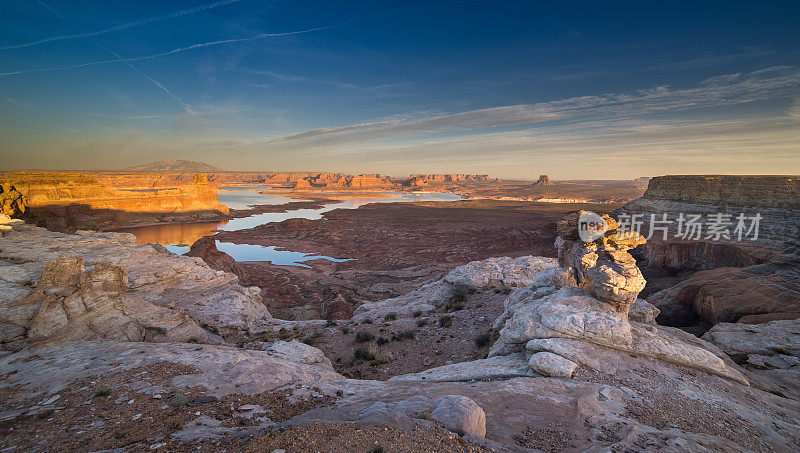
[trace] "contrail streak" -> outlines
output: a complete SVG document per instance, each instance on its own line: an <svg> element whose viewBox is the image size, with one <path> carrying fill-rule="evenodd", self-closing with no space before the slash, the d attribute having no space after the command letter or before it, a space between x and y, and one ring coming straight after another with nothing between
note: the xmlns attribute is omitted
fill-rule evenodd
<svg viewBox="0 0 800 453"><path fill-rule="evenodd" d="M128 61L115 52L100 44L93 39L90 40L99 47L109 53L117 59L111 61L118 61L124 63L137 73L149 80L157 87L180 104L181 106L187 113L194 114L194 113L190 105L186 104L183 100L173 93L162 84L134 66ZM47 4L42 0L38 0L36 1L49 10L63 21L72 26L72 23Z"/></svg>
<svg viewBox="0 0 800 453"><path fill-rule="evenodd" d="M264 33L248 37L228 39L195 44L165 52L146 56L125 59L128 61L139 61L152 59L179 53L200 48L216 46L224 44L251 41L267 38L287 36L303 34L335 28L360 19L354 19L342 23L321 27L317 27L296 31L280 33ZM37 72L52 71L81 68L84 67L119 62L118 58L113 60L104 60L73 65L47 68L37 68L10 72L0 73L0 77Z"/></svg>
<svg viewBox="0 0 800 453"><path fill-rule="evenodd" d="M225 0L216 2L166 14L124 24L96 31L69 35L56 36L35 41L8 46L0 47L0 50L6 50L30 47L49 42L81 38L91 37L122 30L138 26L180 17L242 1L243 0ZM63 20L65 18L46 5L44 6Z"/></svg>
<svg viewBox="0 0 800 453"><path fill-rule="evenodd" d="M146 74L134 66L128 61L115 52L95 42L100 47L115 56L119 61L123 62L133 70L150 81L168 95L178 102L187 113L195 114L190 105L186 104L183 100L173 93L162 84Z"/></svg>
<svg viewBox="0 0 800 453"><path fill-rule="evenodd" d="M279 33L263 33L248 37L227 39L195 44L152 55L130 58L126 60L130 62L146 60L162 57L200 48L211 47L225 44L252 41L261 39L305 34L337 28L352 23L365 20L392 16L399 14L404 14L421 11L450 6L465 2L461 1L449 3L429 7L419 8L394 13L390 13L356 18L330 25L310 28L302 30ZM116 59L114 60L104 60L65 66L45 68L37 68L1 73L0 77L18 75L30 73L74 69L117 62L121 60ZM52 9L45 5L48 9Z"/></svg>

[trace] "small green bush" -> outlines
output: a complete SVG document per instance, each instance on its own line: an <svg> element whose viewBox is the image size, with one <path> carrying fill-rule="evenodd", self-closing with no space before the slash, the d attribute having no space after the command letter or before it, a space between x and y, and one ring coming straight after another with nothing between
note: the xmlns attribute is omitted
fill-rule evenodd
<svg viewBox="0 0 800 453"><path fill-rule="evenodd" d="M415 337L415 332L412 330L405 330L393 336L394 341L403 341L407 339L414 339Z"/></svg>
<svg viewBox="0 0 800 453"><path fill-rule="evenodd" d="M355 350L353 356L354 360L374 360L378 351L373 347L368 348L359 348Z"/></svg>
<svg viewBox="0 0 800 453"><path fill-rule="evenodd" d="M375 335L369 332L365 331L360 331L355 334L355 338L354 338L357 343L363 343L371 341L375 338Z"/></svg>
<svg viewBox="0 0 800 453"><path fill-rule="evenodd" d="M376 341L377 345L380 346L384 345L390 342L389 341L389 340L383 337L379 337Z"/></svg>
<svg viewBox="0 0 800 453"><path fill-rule="evenodd" d="M443 328L447 328L451 326L452 324L452 317L447 315L443 316L438 319L439 326Z"/></svg>
<svg viewBox="0 0 800 453"><path fill-rule="evenodd" d="M419 327L423 327L427 325L427 319L421 319L417 321L417 326Z"/></svg>
<svg viewBox="0 0 800 453"><path fill-rule="evenodd" d="M475 343L478 348L483 348L487 346L491 343L492 337L489 333L483 333L485 334L478 335L475 339Z"/></svg>
<svg viewBox="0 0 800 453"><path fill-rule="evenodd" d="M388 313L384 318L385 321L393 321L397 319L397 313L391 312L392 313Z"/></svg>
<svg viewBox="0 0 800 453"><path fill-rule="evenodd" d="M453 299L455 300L448 301L443 307L444 311L448 312L452 312L462 310L464 307L464 301L461 299Z"/></svg>
<svg viewBox="0 0 800 453"><path fill-rule="evenodd" d="M105 397L110 395L111 394L111 390L103 388L97 391L92 395L92 399L100 397Z"/></svg>
<svg viewBox="0 0 800 453"><path fill-rule="evenodd" d="M423 312L418 310L413 313L413 317L416 318L422 316Z"/></svg>

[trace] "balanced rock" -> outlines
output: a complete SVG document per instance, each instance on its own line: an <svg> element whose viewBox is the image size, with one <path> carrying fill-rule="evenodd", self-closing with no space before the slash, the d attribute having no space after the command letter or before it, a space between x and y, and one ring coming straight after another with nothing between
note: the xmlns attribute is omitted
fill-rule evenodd
<svg viewBox="0 0 800 453"><path fill-rule="evenodd" d="M639 293L644 289L646 282L634 259L628 252L647 241L636 231L619 231L617 222L607 216L603 217L604 224L597 233L598 238L587 243L579 239L578 220L582 212L565 219L557 224L558 238L556 242L560 265L574 268L578 287L589 290L621 312L626 313L636 300Z"/></svg>

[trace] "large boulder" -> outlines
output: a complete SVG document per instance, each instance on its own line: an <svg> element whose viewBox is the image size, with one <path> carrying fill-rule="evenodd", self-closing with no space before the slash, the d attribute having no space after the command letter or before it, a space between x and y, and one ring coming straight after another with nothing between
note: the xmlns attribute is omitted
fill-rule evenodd
<svg viewBox="0 0 800 453"><path fill-rule="evenodd" d="M447 395L438 400L435 407L431 413L431 418L443 424L449 430L457 433L461 435L471 434L481 436L485 436L486 432L486 418L484 410L471 399L467 397L458 395Z"/></svg>

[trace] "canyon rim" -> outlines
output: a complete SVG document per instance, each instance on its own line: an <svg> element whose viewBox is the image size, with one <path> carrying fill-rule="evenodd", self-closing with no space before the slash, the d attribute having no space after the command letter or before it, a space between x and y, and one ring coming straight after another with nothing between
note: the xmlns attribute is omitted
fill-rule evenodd
<svg viewBox="0 0 800 453"><path fill-rule="evenodd" d="M0 5L0 367L0 452L626 452L800 452L800 63L799 6L791 2L622 3L462 2L177 1L136 3L9 0Z"/></svg>

